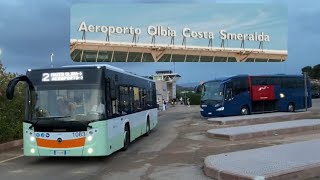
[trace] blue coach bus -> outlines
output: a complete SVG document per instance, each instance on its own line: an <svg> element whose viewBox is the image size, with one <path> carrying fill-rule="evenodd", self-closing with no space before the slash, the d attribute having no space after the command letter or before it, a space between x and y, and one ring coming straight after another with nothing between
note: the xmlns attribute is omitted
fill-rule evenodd
<svg viewBox="0 0 320 180"><path fill-rule="evenodd" d="M296 110L302 109L306 107L306 101L308 108L312 106L310 81L307 77L306 87L304 77L299 75L269 75L259 76L239 75L227 78L209 81L202 84L198 87L198 91L202 92L200 105L201 109L201 115L205 117L218 117L238 115L248 115L254 113L259 113L281 111L293 112Z"/></svg>

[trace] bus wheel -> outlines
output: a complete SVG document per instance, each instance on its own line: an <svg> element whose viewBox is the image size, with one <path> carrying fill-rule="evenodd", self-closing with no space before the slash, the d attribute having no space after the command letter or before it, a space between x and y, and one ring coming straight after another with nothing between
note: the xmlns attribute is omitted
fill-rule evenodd
<svg viewBox="0 0 320 180"><path fill-rule="evenodd" d="M289 103L288 108L287 106L287 111L290 112L294 112L295 110L294 104L293 103Z"/></svg>
<svg viewBox="0 0 320 180"><path fill-rule="evenodd" d="M124 142L124 147L121 149L124 151L128 149L130 142L130 129L128 124L126 124L125 127L124 131L125 135Z"/></svg>
<svg viewBox="0 0 320 180"><path fill-rule="evenodd" d="M247 106L243 106L241 109L241 115L249 115L250 113L249 108Z"/></svg>
<svg viewBox="0 0 320 180"><path fill-rule="evenodd" d="M150 123L149 118L148 118L146 126L146 131L145 135L148 136L149 136L150 132Z"/></svg>

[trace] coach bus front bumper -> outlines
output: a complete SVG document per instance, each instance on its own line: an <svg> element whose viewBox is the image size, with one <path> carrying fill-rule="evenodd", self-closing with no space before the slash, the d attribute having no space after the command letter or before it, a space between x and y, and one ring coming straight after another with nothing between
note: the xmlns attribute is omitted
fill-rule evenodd
<svg viewBox="0 0 320 180"><path fill-rule="evenodd" d="M223 106L219 105L220 106L216 105L215 106L209 105L201 105L200 108L201 115L204 117L219 117L223 116L224 108Z"/></svg>

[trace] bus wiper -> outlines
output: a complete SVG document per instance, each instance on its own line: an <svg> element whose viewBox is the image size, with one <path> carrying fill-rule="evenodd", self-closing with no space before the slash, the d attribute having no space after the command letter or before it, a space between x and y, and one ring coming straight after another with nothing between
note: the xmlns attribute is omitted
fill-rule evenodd
<svg viewBox="0 0 320 180"><path fill-rule="evenodd" d="M44 119L53 119L58 118L56 119L61 118L67 118L72 116L50 116L48 117L39 117L35 123L31 123L33 124L28 128L31 129L40 121Z"/></svg>
<svg viewBox="0 0 320 180"><path fill-rule="evenodd" d="M77 122L86 127L92 129L93 128L90 124L89 126L90 123L96 121L94 120L88 121L82 122L84 121L79 121L76 120L72 121L69 122ZM86 122L87 122L87 123L86 124Z"/></svg>
<svg viewBox="0 0 320 180"><path fill-rule="evenodd" d="M92 129L92 126L88 124L94 121L89 121L87 124L81 121L76 121L83 125L87 127L88 128Z"/></svg>
<svg viewBox="0 0 320 180"><path fill-rule="evenodd" d="M29 127L30 131L39 121L44 120L42 118L38 118L38 119L35 123L31 123L33 124Z"/></svg>

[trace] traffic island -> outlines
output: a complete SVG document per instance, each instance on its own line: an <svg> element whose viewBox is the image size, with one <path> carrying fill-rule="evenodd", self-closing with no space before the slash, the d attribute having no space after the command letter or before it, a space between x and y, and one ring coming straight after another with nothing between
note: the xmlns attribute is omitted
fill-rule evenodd
<svg viewBox="0 0 320 180"><path fill-rule="evenodd" d="M320 140L313 140L309 141L287 144L261 148L248 150L209 156L204 159L204 173L211 178L218 180L230 180L234 179L243 180L273 180L288 179L292 180L297 179L306 179L320 176L320 156L318 155L320 151Z"/></svg>
<svg viewBox="0 0 320 180"><path fill-rule="evenodd" d="M215 137L227 139L232 141L235 140L242 140L259 137L271 136L284 134L297 133L305 131L314 130L320 129L320 120L318 119L305 119L301 120L297 120L282 122L253 125L233 127L226 128L212 129L208 130L207 133L208 137L212 137L213 138Z"/></svg>
<svg viewBox="0 0 320 180"><path fill-rule="evenodd" d="M313 114L309 111L305 112L301 112L289 113L285 112L269 113L250 115L244 116L236 116L224 117L210 118L207 120L211 123L219 125L226 125L245 124L255 124L268 123L282 121L294 120L304 118L310 118Z"/></svg>

